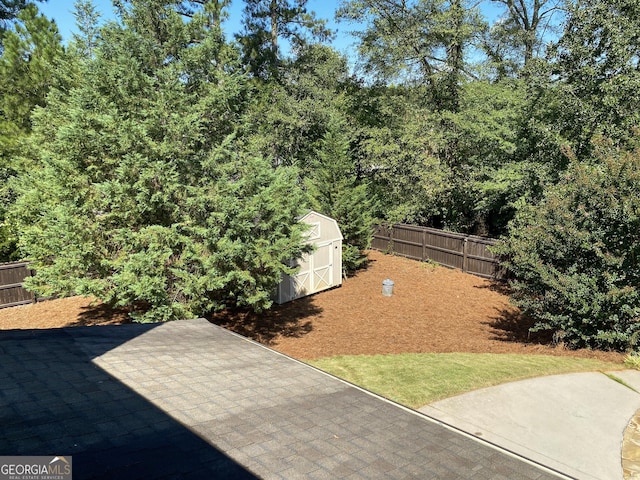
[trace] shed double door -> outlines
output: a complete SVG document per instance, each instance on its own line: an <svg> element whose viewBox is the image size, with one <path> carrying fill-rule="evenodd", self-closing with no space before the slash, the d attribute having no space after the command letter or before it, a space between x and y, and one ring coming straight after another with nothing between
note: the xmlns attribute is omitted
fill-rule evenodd
<svg viewBox="0 0 640 480"><path fill-rule="evenodd" d="M338 251L334 247L334 241L322 244L317 244L316 249L312 252L303 256L304 257L296 262L299 269L297 274L291 277L291 281L290 290L291 300L298 298L333 287L333 261L334 251Z"/></svg>

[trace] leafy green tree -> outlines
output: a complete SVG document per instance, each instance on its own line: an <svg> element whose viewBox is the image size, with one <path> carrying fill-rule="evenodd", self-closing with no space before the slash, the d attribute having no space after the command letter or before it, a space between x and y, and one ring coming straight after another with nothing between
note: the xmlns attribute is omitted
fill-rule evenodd
<svg viewBox="0 0 640 480"><path fill-rule="evenodd" d="M366 23L367 27L360 34L360 52L365 59L367 71L383 83L400 82L403 88L385 90L382 111L378 111L380 122L360 130L361 156L376 166L371 184L386 210L380 214L388 220L409 222L473 233L494 233L503 229L513 213L511 203L521 195L522 188L512 189L506 183L512 178L525 181L526 169L515 163L514 154L518 144L516 134L524 93L516 81L493 84L474 80L475 66L469 63L471 49L477 45L484 25L476 9L460 1L419 0L407 2L368 0L345 2L339 14L342 18ZM493 196L489 199L482 198L485 191Z"/></svg>
<svg viewBox="0 0 640 480"><path fill-rule="evenodd" d="M52 89L47 105L36 113L30 152L39 166L20 178L20 195L11 213L19 228L21 248L37 272L27 285L43 294L91 294L112 305L140 307L134 315L139 322L193 317L230 306L244 306L259 310L270 306L270 297L282 274L292 272L285 264L302 253L302 226L295 222L304 203L296 170L282 168L274 171L267 162L244 152L234 136L246 108L247 82L232 63L221 69L211 59L220 58L221 40L218 30L210 29L207 16L197 14L190 18L180 14L172 1L132 0L122 12L123 26L111 24L99 32L93 57L82 57L80 83L69 89Z"/></svg>
<svg viewBox="0 0 640 480"><path fill-rule="evenodd" d="M583 158L590 158L592 149L591 139L599 133L622 143L634 138L634 130L640 122L640 21L640 4L632 0L581 0L575 2L570 9L564 32L552 51L551 58L555 67L553 72L559 83L555 126L569 142L577 155Z"/></svg>
<svg viewBox="0 0 640 480"><path fill-rule="evenodd" d="M498 73L498 78L519 73L524 67L528 66L532 59L544 56L545 38L548 42L558 32L559 26L564 17L564 2L557 0L491 0L493 4L502 5L504 9L503 15L488 29L484 44L484 49L495 66Z"/></svg>
<svg viewBox="0 0 640 480"><path fill-rule="evenodd" d="M414 98L422 93L413 93L411 89L379 87L371 89L363 89L354 99L360 99L354 107L354 114L358 120L353 142L354 156L359 165L361 174L369 179L370 191L376 200L378 208L376 216L392 223L403 222L428 225L441 211L438 199L446 191L450 174L449 166L441 159L439 149L442 144L442 138L437 119L429 109L418 106L420 102Z"/></svg>
<svg viewBox="0 0 640 480"><path fill-rule="evenodd" d="M459 84L468 72L465 55L471 41L484 27L476 9L465 6L461 0L425 0L403 1L371 0L357 1L345 1L337 14L340 19L364 24L367 28L354 34L360 39L359 52L365 61L365 72L384 82L399 81L404 83L425 85L429 102L439 109L457 110Z"/></svg>
<svg viewBox="0 0 640 480"><path fill-rule="evenodd" d="M508 79L500 82L474 81L462 86L459 112L443 114L447 128L442 131L442 149L450 171L447 188L439 198L441 223L447 228L460 232L497 236L504 233L507 223L513 216L516 201L529 195L529 186L531 167L528 160L518 158L516 154L520 141L518 134L526 103L526 90L522 81Z"/></svg>
<svg viewBox="0 0 640 480"><path fill-rule="evenodd" d="M346 125L334 120L325 135L310 177L305 179L305 183L312 208L335 219L340 227L344 239L342 252L343 270L348 273L352 273L363 265L367 259L363 251L369 248L373 231L373 202L369 195L366 183L359 179L356 164L349 156L349 142L346 133Z"/></svg>
<svg viewBox="0 0 640 480"><path fill-rule="evenodd" d="M327 130L331 118L345 115L345 93L350 83L346 59L332 48L319 44L310 44L299 49L278 81L272 81L259 84L256 89L245 127L244 136L253 152L259 152L270 157L274 166L297 166L304 177L311 168L311 160L315 157Z"/></svg>
<svg viewBox="0 0 640 480"><path fill-rule="evenodd" d="M378 200L377 216L391 222L407 222L470 233L495 235L503 232L514 211L514 204L521 197L528 197L530 174L537 169L515 155L519 147L518 128L524 113L526 91L520 82L508 80L500 83L472 82L462 85L458 112L435 112L419 104L422 94L418 88L365 87L349 96L350 107L348 115L355 124L351 148L362 174L370 179L370 191Z"/></svg>
<svg viewBox="0 0 640 480"><path fill-rule="evenodd" d="M549 331L571 347L587 347L622 350L635 346L635 339L640 328L640 178L640 150L624 151L613 146L610 141L599 140L595 145L596 157L591 165L573 159L561 182L547 189L541 204L523 206L510 226L508 235L496 250L507 257L506 265L512 274L512 298L525 314L536 321L533 331Z"/></svg>

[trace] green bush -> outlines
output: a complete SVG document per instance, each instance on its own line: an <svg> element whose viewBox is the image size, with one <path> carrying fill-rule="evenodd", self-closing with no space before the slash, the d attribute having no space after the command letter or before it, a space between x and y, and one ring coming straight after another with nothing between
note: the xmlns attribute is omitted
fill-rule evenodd
<svg viewBox="0 0 640 480"><path fill-rule="evenodd" d="M595 161L588 164L572 161L560 183L549 189L540 205L527 205L521 208L510 225L508 235L495 250L507 258L505 262L512 275L512 299L524 314L535 320L534 331L551 331L568 346L623 350L635 347L635 332L640 330L640 218L640 150L620 151L605 140L596 141Z"/></svg>

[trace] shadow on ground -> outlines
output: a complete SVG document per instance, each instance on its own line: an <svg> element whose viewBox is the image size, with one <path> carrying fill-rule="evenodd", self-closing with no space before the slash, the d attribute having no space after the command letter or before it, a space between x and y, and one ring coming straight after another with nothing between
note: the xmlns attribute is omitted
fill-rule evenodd
<svg viewBox="0 0 640 480"><path fill-rule="evenodd" d="M356 271L345 273L345 278L351 278L355 277L359 274L364 272L374 267L377 260L372 259L367 256L361 258L362 262Z"/></svg>
<svg viewBox="0 0 640 480"><path fill-rule="evenodd" d="M510 308L496 309L496 313L489 322L482 323L491 327L494 335L491 339L500 341L550 346L553 342L552 332L532 332L531 329L535 324L534 320L524 315L515 306ZM505 296L510 296L511 292L510 286L507 282L495 281L474 288L487 289Z"/></svg>
<svg viewBox="0 0 640 480"><path fill-rule="evenodd" d="M227 478L254 479L253 475L227 456L94 364L92 359L155 327L155 325L128 325L47 330L13 330L0 332L0 423L0 456L19 455L47 455L72 456L73 478L90 479L114 478L141 479L178 478L193 479Z"/></svg>
<svg viewBox="0 0 640 480"><path fill-rule="evenodd" d="M531 332L530 330L534 325L535 321L521 314L516 308L510 309L496 310L496 316L489 322L482 322L492 328L493 340L510 343L517 343L526 347L529 353L538 353L596 359L616 363L623 363L625 355L620 352L589 349L572 349L555 337L552 331Z"/></svg>
<svg viewBox="0 0 640 480"><path fill-rule="evenodd" d="M118 324L131 323L131 320L129 316L131 309L122 307L120 308L114 308L106 304L96 303L82 308L82 311L77 315L77 320L69 324L69 326L74 326L109 325L114 325Z"/></svg>
<svg viewBox="0 0 640 480"><path fill-rule="evenodd" d="M535 321L521 314L516 308L508 309L497 310L497 314L491 322L486 322L493 330L494 335L493 339L508 342L514 342L530 344L551 345L553 338L551 332L531 332L532 326L533 328Z"/></svg>
<svg viewBox="0 0 640 480"><path fill-rule="evenodd" d="M475 286L474 288L487 289L491 291L496 292L507 297L511 296L511 290L510 286L508 282L504 281L491 280L487 283L482 285Z"/></svg>
<svg viewBox="0 0 640 480"><path fill-rule="evenodd" d="M309 296L280 305L275 305L270 309L261 313L239 310L227 310L212 315L207 318L210 322L258 342L267 345L273 345L277 337L301 337L311 332L313 328L311 321L306 319L322 312L320 308L315 305L313 296Z"/></svg>

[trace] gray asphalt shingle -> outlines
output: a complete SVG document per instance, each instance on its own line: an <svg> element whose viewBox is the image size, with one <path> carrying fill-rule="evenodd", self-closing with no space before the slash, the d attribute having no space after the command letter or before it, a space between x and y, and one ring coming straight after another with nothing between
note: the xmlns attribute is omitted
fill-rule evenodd
<svg viewBox="0 0 640 480"><path fill-rule="evenodd" d="M199 319L156 325L132 325L0 332L0 455L73 455L74 478L267 478L356 478L513 479L539 480L557 478L550 472L445 427L417 414Z"/></svg>

